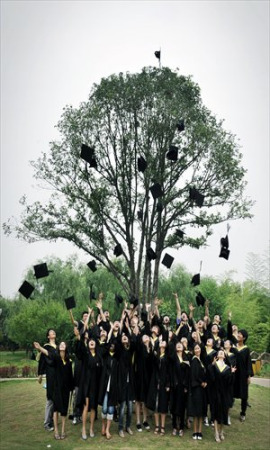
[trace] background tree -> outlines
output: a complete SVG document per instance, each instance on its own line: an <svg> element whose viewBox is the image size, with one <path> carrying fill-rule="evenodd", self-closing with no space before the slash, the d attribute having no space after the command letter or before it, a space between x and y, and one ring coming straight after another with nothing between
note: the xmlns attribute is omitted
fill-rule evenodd
<svg viewBox="0 0 270 450"><path fill-rule="evenodd" d="M38 202L28 206L25 196L21 201L25 208L19 226L3 225L7 234L14 228L18 236L30 242L41 239L50 240L62 239L70 241L106 267L118 280L127 295L131 293L149 302L158 292L159 269L162 253L166 248L179 248L184 245L198 248L206 242L214 224L233 219L249 217L250 201L244 198L244 170L241 165L241 152L234 136L223 129L222 124L202 103L199 86L189 77L182 76L166 67L161 69L153 68L144 68L141 73L112 75L93 87L87 102L82 103L77 109L67 105L57 126L62 139L51 143L49 152L33 163L36 178L52 189L53 193L48 203ZM80 158L82 143L94 148L90 165ZM204 198L204 204L198 207L199 202L190 199L190 188L196 188ZM118 243L122 246L123 264L118 264L112 253ZM178 148L178 157L176 161L167 158L171 144ZM150 247L156 252L156 258L153 262L146 257L146 252ZM155 183L159 185L162 197L153 196L151 189ZM146 160L147 168L143 171L136 165L140 156ZM185 232L183 238L176 235L175 230L184 228Z"/></svg>

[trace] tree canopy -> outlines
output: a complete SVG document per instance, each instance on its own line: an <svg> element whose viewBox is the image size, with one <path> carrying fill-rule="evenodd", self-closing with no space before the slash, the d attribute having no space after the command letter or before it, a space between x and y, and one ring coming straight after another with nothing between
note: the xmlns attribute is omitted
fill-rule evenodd
<svg viewBox="0 0 270 450"><path fill-rule="evenodd" d="M87 101L80 104L79 108L66 107L57 126L61 139L50 143L50 152L42 155L33 165L36 178L53 191L47 203L39 201L29 205L25 197L21 201L25 208L19 225L13 226L11 222L4 224L5 233L15 230L17 236L30 242L41 239L53 241L59 239L70 241L112 272L126 293L150 301L158 292L159 267L165 250L169 248L179 249L184 245L197 248L205 244L214 224L233 219L250 217L251 201L244 196L245 180L245 171L241 165L241 153L235 136L224 129L222 123L203 105L199 87L192 79L166 67L160 69L149 67L136 74L122 73L102 79L100 83L94 85ZM89 146L93 153L92 165L81 158L81 144ZM190 189L195 189L204 197L201 205L192 198ZM120 244L124 253L118 258L113 257L113 249ZM168 158L168 150L176 146L177 160ZM142 156L147 164L146 170L141 170L137 162ZM152 189L157 183L162 195L158 197L152 195ZM154 250L157 259L151 260L146 253L150 248ZM181 236L176 234L177 229L186 232Z"/></svg>

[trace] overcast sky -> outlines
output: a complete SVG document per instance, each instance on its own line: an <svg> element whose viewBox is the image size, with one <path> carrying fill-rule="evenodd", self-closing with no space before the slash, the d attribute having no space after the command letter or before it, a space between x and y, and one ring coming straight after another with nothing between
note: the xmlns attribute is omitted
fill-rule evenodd
<svg viewBox="0 0 270 450"><path fill-rule="evenodd" d="M13 216L19 220L21 209L19 200L24 193L32 201L42 198L43 193L36 185L29 161L34 160L49 149L49 142L57 137L55 127L66 104L77 106L88 97L92 84L113 73L126 72L139 72L143 67L158 64L153 52L161 48L163 65L174 69L178 67L183 75L192 75L195 82L199 84L204 104L220 119L224 119L224 127L238 137L243 155L243 165L247 170L247 195L256 201L253 220L240 220L231 222L230 239L231 256L228 261L218 257L220 238L226 234L226 223L218 225L206 248L198 250L185 249L169 252L192 273L199 271L199 261L203 261L201 275L220 276L234 270L234 280L244 281L247 255L251 252L262 256L269 248L269 1L263 1L99 1L1 1L1 223ZM77 250L66 242L28 244L1 233L1 295L11 297L15 295L29 267L51 255L55 255L63 259ZM80 260L87 263L90 258L82 252L78 252Z"/></svg>

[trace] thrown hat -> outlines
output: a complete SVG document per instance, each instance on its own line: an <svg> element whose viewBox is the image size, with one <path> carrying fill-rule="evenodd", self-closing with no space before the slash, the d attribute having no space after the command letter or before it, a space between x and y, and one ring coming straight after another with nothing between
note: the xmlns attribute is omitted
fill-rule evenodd
<svg viewBox="0 0 270 450"><path fill-rule="evenodd" d="M118 243L115 247L114 250L114 254L117 258L118 257L123 254L123 250L121 244Z"/></svg>
<svg viewBox="0 0 270 450"><path fill-rule="evenodd" d="M205 196L198 191L197 189L193 188L189 188L189 194L190 200L195 201L195 202L198 207L202 207L203 206L204 198Z"/></svg>
<svg viewBox="0 0 270 450"><path fill-rule="evenodd" d="M96 263L96 262L97 261L93 260L88 263L87 264L87 265L92 272L95 272L97 270Z"/></svg>
<svg viewBox="0 0 270 450"><path fill-rule="evenodd" d="M115 294L115 300L117 304L118 307L123 301L123 297L121 295L117 294Z"/></svg>
<svg viewBox="0 0 270 450"><path fill-rule="evenodd" d="M144 157L140 156L137 161L138 165L138 171L143 172L146 170L147 166L147 162Z"/></svg>
<svg viewBox="0 0 270 450"><path fill-rule="evenodd" d="M129 300L130 304L133 304L134 306L134 308L138 305L139 301L137 297L136 296L132 294L131 296L130 294Z"/></svg>
<svg viewBox="0 0 270 450"><path fill-rule="evenodd" d="M162 212L163 210L163 203L159 201L157 204L156 209L158 212Z"/></svg>
<svg viewBox="0 0 270 450"><path fill-rule="evenodd" d="M196 274L192 277L191 284L193 284L193 286L201 285L200 284L200 273L199 273L197 274Z"/></svg>
<svg viewBox="0 0 270 450"><path fill-rule="evenodd" d="M140 210L138 211L137 212L137 217L139 220L143 220L143 212L144 211Z"/></svg>
<svg viewBox="0 0 270 450"><path fill-rule="evenodd" d="M196 302L198 306L204 306L206 300L204 296L202 295L200 291L199 291L196 296Z"/></svg>
<svg viewBox="0 0 270 450"><path fill-rule="evenodd" d="M20 288L19 288L18 292L20 292L24 297L28 299L31 295L35 288L27 281L24 281Z"/></svg>
<svg viewBox="0 0 270 450"><path fill-rule="evenodd" d="M74 296L70 296L72 297L67 298L64 300L66 305L67 310L68 310L72 309L76 307L75 299Z"/></svg>
<svg viewBox="0 0 270 450"><path fill-rule="evenodd" d="M185 128L184 121L182 118L177 124L176 127L179 132L184 131Z"/></svg>
<svg viewBox="0 0 270 450"><path fill-rule="evenodd" d="M174 258L170 255L166 253L164 256L164 257L161 263L169 269L171 266L174 260Z"/></svg>
<svg viewBox="0 0 270 450"><path fill-rule="evenodd" d="M164 195L162 187L159 183L156 183L150 187L150 190L153 197L155 199L160 197Z"/></svg>
<svg viewBox="0 0 270 450"><path fill-rule="evenodd" d="M146 253L148 260L155 260L157 257L156 253L154 251L151 247L149 247L146 252Z"/></svg>
<svg viewBox="0 0 270 450"><path fill-rule="evenodd" d="M220 243L221 244L221 248L220 252L219 257L221 257L227 260L229 259L230 250L229 249L229 244L228 235L226 235L225 238L221 238Z"/></svg>
<svg viewBox="0 0 270 450"><path fill-rule="evenodd" d="M35 277L38 279L45 277L47 277L49 274L48 268L46 263L42 263L34 266Z"/></svg>
<svg viewBox="0 0 270 450"><path fill-rule="evenodd" d="M182 239L184 236L185 232L179 229L178 228L175 232L175 235Z"/></svg>
<svg viewBox="0 0 270 450"><path fill-rule="evenodd" d="M156 57L160 60L161 55L161 51L155 51L154 53Z"/></svg>
<svg viewBox="0 0 270 450"><path fill-rule="evenodd" d="M177 161L178 157L178 147L174 146L175 145L170 145L169 151L168 151L166 155L167 159L173 161Z"/></svg>
<svg viewBox="0 0 270 450"><path fill-rule="evenodd" d="M81 147L81 152L80 157L90 164L90 166L94 158L94 155L95 151L93 147L90 147L84 144L82 144Z"/></svg>

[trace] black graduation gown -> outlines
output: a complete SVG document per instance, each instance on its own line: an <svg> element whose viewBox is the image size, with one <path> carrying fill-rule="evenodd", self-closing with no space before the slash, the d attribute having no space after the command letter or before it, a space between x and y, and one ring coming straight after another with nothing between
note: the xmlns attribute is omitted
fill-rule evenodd
<svg viewBox="0 0 270 450"><path fill-rule="evenodd" d="M253 371L252 364L249 347L245 346L240 349L237 347L234 349L236 357L236 365L237 369L235 373L234 392L234 397L242 399L248 399L248 385L247 381L248 377L253 376Z"/></svg>
<svg viewBox="0 0 270 450"><path fill-rule="evenodd" d="M153 354L151 346L149 345L150 349L148 353L145 345L141 342L141 337L137 337L135 357L134 371L135 377L135 400L145 403L147 398L152 371L152 362Z"/></svg>
<svg viewBox="0 0 270 450"><path fill-rule="evenodd" d="M134 343L131 339L129 348L126 348L120 343L119 350L118 379L118 399L119 403L121 403L128 400L131 401L135 400L134 372L133 361L133 357L135 349Z"/></svg>
<svg viewBox="0 0 270 450"><path fill-rule="evenodd" d="M99 381L101 372L102 360L97 350L94 357L89 350L81 340L76 342L75 351L76 355L78 359L82 360L82 370L79 385L77 400L76 406L82 409L86 402L86 398L89 398L89 406L88 410L96 409L98 401Z"/></svg>
<svg viewBox="0 0 270 450"><path fill-rule="evenodd" d="M186 407L187 399L187 391L189 386L190 366L189 362L185 357L181 363L176 353L170 357L170 369L171 381L170 404L170 412L175 415L181 417L183 416Z"/></svg>
<svg viewBox="0 0 270 450"><path fill-rule="evenodd" d="M55 368L55 381L53 399L54 407L54 411L58 412L63 416L67 415L70 393L74 388L74 382L72 370L72 362L68 359L65 363L57 353L53 357Z"/></svg>
<svg viewBox="0 0 270 450"><path fill-rule="evenodd" d="M190 379L190 385L188 407L188 411L190 416L197 417L205 417L207 412L207 408L206 389L201 386L201 382L206 382L206 370L202 362L198 358L194 356L191 362Z"/></svg>
<svg viewBox="0 0 270 450"><path fill-rule="evenodd" d="M51 346L49 343L45 343L47 344L44 344L44 348L48 351L49 355L48 357L42 353L41 353L38 366L38 375L41 375L46 374L46 391L47 399L49 400L53 400L54 391L55 377L55 365L53 359L53 355L57 354L56 353L56 347Z"/></svg>
<svg viewBox="0 0 270 450"><path fill-rule="evenodd" d="M98 403L102 406L104 399L106 393L109 380L110 378L110 385L108 395L108 406L116 406L118 402L117 378L118 374L118 361L116 352L112 355L110 354L108 348L107 351L103 356L103 362L100 383L98 399Z"/></svg>
<svg viewBox="0 0 270 450"><path fill-rule="evenodd" d="M213 364L209 365L208 370L209 375L212 381L212 396L213 400L212 411L212 420L216 420L220 424L227 424L228 416L228 411L231 405L231 392L230 388L233 384L233 375L231 371L231 367L225 364L224 370L220 370L219 366L215 362L214 366Z"/></svg>
<svg viewBox="0 0 270 450"><path fill-rule="evenodd" d="M236 356L234 352L231 352L227 354L226 353L225 362L229 367L236 367ZM228 387L228 392L230 396L229 408L231 408L233 406L234 398L234 389L235 375L233 372L233 383L231 383Z"/></svg>
<svg viewBox="0 0 270 450"><path fill-rule="evenodd" d="M146 403L147 408L151 410L156 412L165 414L168 412L169 396L169 392L166 391L166 388L170 387L169 361L168 357L165 353L163 357L160 357L159 352L153 352L153 368Z"/></svg>
<svg viewBox="0 0 270 450"><path fill-rule="evenodd" d="M208 369L217 353L216 350L212 349L211 351L207 353L207 349L205 348L206 349L202 352L201 359L206 369L206 378L207 384L206 391L207 399L207 403L210 404L211 416L211 420L212 418L212 406L213 402L212 387L212 379L210 376Z"/></svg>

